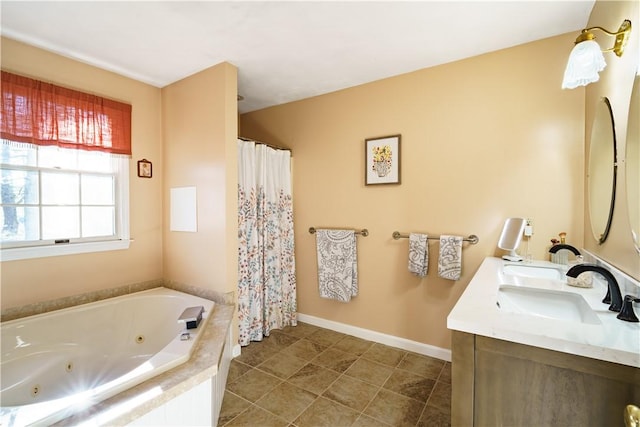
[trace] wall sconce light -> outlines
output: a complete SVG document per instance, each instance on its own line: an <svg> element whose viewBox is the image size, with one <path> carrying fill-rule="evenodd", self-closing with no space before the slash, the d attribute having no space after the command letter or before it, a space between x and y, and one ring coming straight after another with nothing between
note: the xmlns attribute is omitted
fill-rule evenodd
<svg viewBox="0 0 640 427"><path fill-rule="evenodd" d="M599 72L605 68L606 64L603 53L613 51L618 57L622 56L631 31L631 20L624 20L617 32L611 32L601 27L594 27L583 29L575 42L575 46L570 55L565 72L562 87L564 89L571 89L581 86L585 86L591 83L599 80ZM601 51L600 45L595 40L595 36L592 31L598 29L611 36L615 36L614 47Z"/></svg>

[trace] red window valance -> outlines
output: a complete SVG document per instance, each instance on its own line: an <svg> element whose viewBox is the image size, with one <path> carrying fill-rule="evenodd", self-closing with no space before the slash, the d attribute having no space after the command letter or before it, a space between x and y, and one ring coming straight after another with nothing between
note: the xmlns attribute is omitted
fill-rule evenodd
<svg viewBox="0 0 640 427"><path fill-rule="evenodd" d="M118 154L131 155L131 105L126 104L3 71L1 81L2 98L0 108L0 135L4 140L40 145L55 145L65 148L69 148L100 151Z"/></svg>

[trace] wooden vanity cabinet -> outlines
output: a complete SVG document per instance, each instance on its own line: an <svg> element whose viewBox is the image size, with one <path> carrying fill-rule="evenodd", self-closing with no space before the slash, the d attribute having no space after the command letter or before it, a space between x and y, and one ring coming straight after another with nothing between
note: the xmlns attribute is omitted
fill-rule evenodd
<svg viewBox="0 0 640 427"><path fill-rule="evenodd" d="M640 368L632 367L472 334L452 330L452 426L468 427L473 426L560 426L564 427L575 426L624 426L623 412L627 404L640 405Z"/></svg>

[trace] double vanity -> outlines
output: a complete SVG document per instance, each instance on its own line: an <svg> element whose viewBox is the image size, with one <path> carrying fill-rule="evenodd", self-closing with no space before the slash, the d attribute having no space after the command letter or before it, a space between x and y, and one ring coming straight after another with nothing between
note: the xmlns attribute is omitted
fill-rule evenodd
<svg viewBox="0 0 640 427"><path fill-rule="evenodd" d="M452 331L452 426L513 425L523 426L560 425L620 425L625 405L640 402L640 324L621 320L601 301L607 292L607 283L599 273L593 273L593 288L568 286L566 274L567 267L543 261L513 263L497 258L486 258L449 316L446 324ZM640 308L635 304L638 316Z"/></svg>

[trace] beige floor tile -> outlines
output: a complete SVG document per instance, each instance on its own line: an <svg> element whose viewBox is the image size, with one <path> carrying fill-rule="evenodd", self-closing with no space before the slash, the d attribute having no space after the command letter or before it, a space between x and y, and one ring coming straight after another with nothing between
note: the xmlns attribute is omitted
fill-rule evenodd
<svg viewBox="0 0 640 427"><path fill-rule="evenodd" d="M306 339L301 339L299 340L282 351L283 354L291 355L297 357L306 361L310 361L324 351L327 347L313 342Z"/></svg>
<svg viewBox="0 0 640 427"><path fill-rule="evenodd" d="M232 383L228 384L226 389L251 402L254 402L278 385L282 381L278 378L260 371L256 369L252 369Z"/></svg>
<svg viewBox="0 0 640 427"><path fill-rule="evenodd" d="M291 345L301 338L283 333L282 330L275 330L270 332L270 336L265 339L276 349L281 350Z"/></svg>
<svg viewBox="0 0 640 427"><path fill-rule="evenodd" d="M389 427L390 425L383 422L370 417L363 414L361 414L359 418L356 421L351 427Z"/></svg>
<svg viewBox="0 0 640 427"><path fill-rule="evenodd" d="M415 426L419 420L425 404L416 400L401 395L387 390L380 390L378 394L365 410L364 414L373 418L394 426Z"/></svg>
<svg viewBox="0 0 640 427"><path fill-rule="evenodd" d="M375 343L364 353L362 357L379 363L393 367L397 366L403 358L407 352L402 350L381 344Z"/></svg>
<svg viewBox="0 0 640 427"><path fill-rule="evenodd" d="M288 378L303 367L308 362L290 354L285 354L280 352L269 358L259 365L258 364L258 369L262 370L283 379Z"/></svg>
<svg viewBox="0 0 640 427"><path fill-rule="evenodd" d="M396 368L389 378L385 383L383 388L413 399L426 403L435 385L435 380L427 378L405 371Z"/></svg>
<svg viewBox="0 0 640 427"><path fill-rule="evenodd" d="M364 340L356 337L350 336L346 336L336 343L333 347L339 350L354 354L360 356L366 352L373 344L373 342Z"/></svg>
<svg viewBox="0 0 640 427"><path fill-rule="evenodd" d="M288 382L313 393L320 395L338 378L340 374L336 372L314 364L309 363L288 379Z"/></svg>
<svg viewBox="0 0 640 427"><path fill-rule="evenodd" d="M307 336L306 335L306 339L324 346L328 347L336 343L344 338L345 334L326 329L319 329L319 330Z"/></svg>
<svg viewBox="0 0 640 427"><path fill-rule="evenodd" d="M347 375L378 386L382 386L393 372L393 368L362 358L360 358L354 362L351 366L345 373Z"/></svg>
<svg viewBox="0 0 640 427"><path fill-rule="evenodd" d="M305 409L307 409L318 396L317 395L285 382L279 385L256 402L256 405L290 422L294 421Z"/></svg>
<svg viewBox="0 0 640 427"><path fill-rule="evenodd" d="M439 379L438 377L438 381L444 382L450 384L451 384L451 362L446 362L441 373Z"/></svg>
<svg viewBox="0 0 640 427"><path fill-rule="evenodd" d="M219 417L218 425L222 426L226 424L245 410L252 404L246 400L241 398L234 394L226 390L225 392L222 405Z"/></svg>
<svg viewBox="0 0 640 427"><path fill-rule="evenodd" d="M451 385L443 382L437 381L435 386L427 402L428 405L436 407L444 413L450 416L451 412L451 395L452 389Z"/></svg>
<svg viewBox="0 0 640 427"><path fill-rule="evenodd" d="M341 373L347 370L358 358L356 355L338 350L332 347L327 349L312 360L312 363L328 368Z"/></svg>
<svg viewBox="0 0 640 427"><path fill-rule="evenodd" d="M238 361L238 358L234 358L231 362L229 369L227 380L228 384L233 382L241 376L247 372L252 369L251 366L245 364Z"/></svg>
<svg viewBox="0 0 640 427"><path fill-rule="evenodd" d="M319 327L298 321L297 326L289 326L282 329L281 331L286 334L294 336L300 338L306 337L306 336L311 334L320 329Z"/></svg>
<svg viewBox="0 0 640 427"><path fill-rule="evenodd" d="M441 373L445 364L445 361L409 352L399 364L397 368L406 370L419 375L436 380Z"/></svg>
<svg viewBox="0 0 640 427"><path fill-rule="evenodd" d="M295 420L294 424L299 427L333 427L350 426L356 421L360 414L356 411L322 397L320 397Z"/></svg>
<svg viewBox="0 0 640 427"><path fill-rule="evenodd" d="M437 408L427 405L417 425L419 427L451 427L451 419L450 414L447 414L441 411Z"/></svg>
<svg viewBox="0 0 640 427"><path fill-rule="evenodd" d="M450 427L451 397L451 363L299 322L297 326L271 331L270 336L242 348L242 355L232 361L218 426L223 427L249 426L254 427L286 426L291 427L329 426L378 427L411 426L430 427Z"/></svg>
<svg viewBox="0 0 640 427"><path fill-rule="evenodd" d="M263 361L271 356L274 352L278 351L275 346L271 344L267 344L263 342L254 342L249 345L241 348L241 354L235 360L250 366L256 366L263 362Z"/></svg>
<svg viewBox="0 0 640 427"><path fill-rule="evenodd" d="M343 375L336 380L322 395L327 398L342 404L360 412L364 410L368 404L375 396L379 388L373 385L345 375Z"/></svg>
<svg viewBox="0 0 640 427"><path fill-rule="evenodd" d="M265 410L254 405L253 405L246 410L226 425L225 427L287 427L290 423Z"/></svg>

